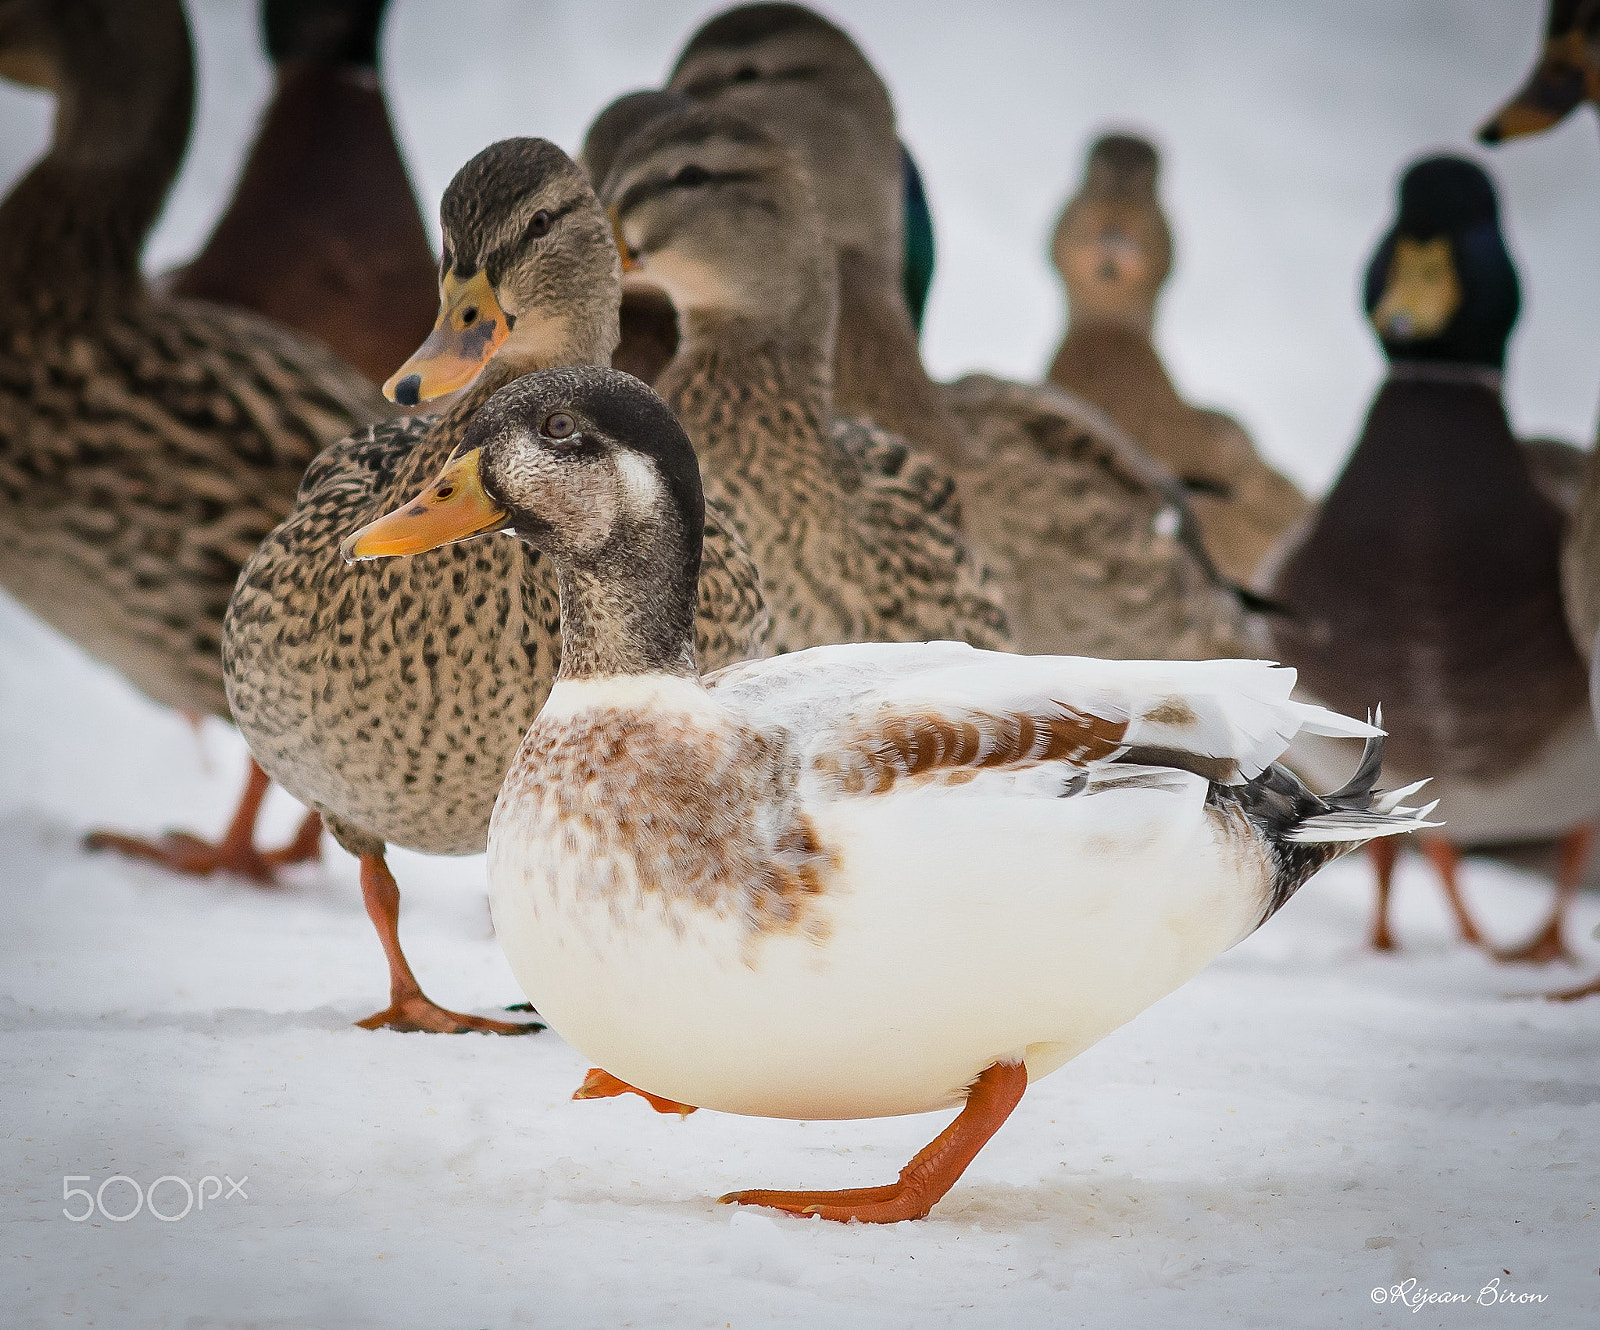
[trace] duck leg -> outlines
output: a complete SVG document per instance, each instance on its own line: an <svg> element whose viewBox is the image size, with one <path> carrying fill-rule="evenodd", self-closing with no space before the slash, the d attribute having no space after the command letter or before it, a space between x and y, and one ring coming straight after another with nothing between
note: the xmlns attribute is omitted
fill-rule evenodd
<svg viewBox="0 0 1600 1330"><path fill-rule="evenodd" d="M226 833L219 842L209 842L186 832L172 830L156 841L112 832L94 832L85 837L84 846L91 850L109 850L161 865L183 875L202 876L224 871L267 886L273 883L278 868L298 863L320 860L322 823L318 812L308 812L293 839L280 849L262 851L254 844L260 811L271 780L252 756L246 786Z"/></svg>
<svg viewBox="0 0 1600 1330"><path fill-rule="evenodd" d="M735 1192L720 1198L723 1203L758 1205L831 1220L889 1223L924 1217L947 1192L1015 1108L1028 1084L1025 1065L998 1063L981 1073L969 1090L967 1101L957 1118L901 1171L898 1182L879 1187L830 1191L784 1191L754 1190Z"/></svg>
<svg viewBox="0 0 1600 1330"><path fill-rule="evenodd" d="M683 1118L699 1110L695 1107L660 1097L630 1085L600 1068L591 1068L579 1089L573 1093L572 1100L601 1099L631 1093L644 1098L657 1113L676 1113Z"/></svg>
<svg viewBox="0 0 1600 1330"><path fill-rule="evenodd" d="M1398 853L1397 837L1383 837L1368 843L1366 850L1374 869L1376 880L1376 894L1375 917L1369 943L1374 951L1394 951L1397 945L1389 925L1390 903L1393 874Z"/></svg>
<svg viewBox="0 0 1600 1330"><path fill-rule="evenodd" d="M1485 937L1468 910L1459 883L1458 873L1461 855L1455 846L1444 838L1419 835L1421 848L1437 872L1448 903L1457 924L1462 941L1473 947L1486 947Z"/></svg>
<svg viewBox="0 0 1600 1330"><path fill-rule="evenodd" d="M400 1032L481 1033L516 1035L533 1033L547 1028L541 1023L518 1023L456 1013L443 1008L425 996L403 952L398 938L399 890L382 853L369 853L359 856L364 905L379 935L388 962L391 982L391 1003L386 1009L356 1023L366 1029L390 1028Z"/></svg>
<svg viewBox="0 0 1600 1330"><path fill-rule="evenodd" d="M1551 915L1543 927L1525 943L1517 947L1493 952L1495 959L1505 962L1544 963L1577 959L1564 943L1565 918L1579 891L1592 850L1596 832L1596 823L1584 823L1575 828L1561 842L1556 897Z"/></svg>
<svg viewBox="0 0 1600 1330"><path fill-rule="evenodd" d="M1556 1001L1575 1001L1594 996L1600 996L1600 976L1592 981L1573 989L1557 991L1546 995L1549 1000Z"/></svg>

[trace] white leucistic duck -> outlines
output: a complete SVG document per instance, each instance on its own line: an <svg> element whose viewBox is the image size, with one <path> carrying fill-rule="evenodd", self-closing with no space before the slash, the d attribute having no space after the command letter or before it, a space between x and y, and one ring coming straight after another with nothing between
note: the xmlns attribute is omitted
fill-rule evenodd
<svg viewBox="0 0 1600 1330"><path fill-rule="evenodd" d="M741 1192L723 1199L834 1219L888 1222L926 1215L1016 1105L1029 1081L1056 1069L1180 985L1271 915L1318 867L1366 840L1416 829L1428 813L1375 790L1383 740L1377 728L1289 698L1296 674L1259 661L1127 662L993 653L952 642L827 646L697 676L692 622L703 510L698 465L685 434L662 400L638 380L604 367L531 373L496 393L480 410L454 459L430 490L346 540L348 559L411 553L488 531L508 531L547 554L558 570L562 632L561 673L505 781L489 832L489 880L496 929L528 998L570 1043L601 1065L580 1097L638 1089L657 1105L797 1119L879 1117L961 1106L960 1116L888 1186L841 1192ZM1320 799L1275 761L1299 731L1367 739L1362 765L1346 788Z"/></svg>

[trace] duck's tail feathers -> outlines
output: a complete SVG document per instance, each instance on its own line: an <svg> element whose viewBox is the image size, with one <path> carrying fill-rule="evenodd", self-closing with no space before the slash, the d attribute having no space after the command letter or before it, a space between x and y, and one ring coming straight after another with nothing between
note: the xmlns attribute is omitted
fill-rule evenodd
<svg viewBox="0 0 1600 1330"><path fill-rule="evenodd" d="M1390 793L1375 789L1381 771L1385 737L1382 733L1367 738L1357 770L1344 786L1320 799L1321 808L1283 831L1283 839L1302 844L1323 844L1343 842L1363 842L1384 836L1404 834L1442 824L1428 820L1438 804L1437 799L1420 807L1407 807L1404 801L1419 792L1428 783L1426 779ZM1381 709L1372 722L1381 726Z"/></svg>
<svg viewBox="0 0 1600 1330"><path fill-rule="evenodd" d="M1260 921L1270 918L1319 868L1368 841L1442 825L1429 820L1437 800L1416 808L1403 802L1421 790L1425 780L1391 792L1377 790L1385 739L1381 732L1368 738L1355 775L1340 789L1322 797L1315 794L1288 768L1276 764L1255 781L1237 790L1234 798L1265 834L1272 871L1270 893Z"/></svg>

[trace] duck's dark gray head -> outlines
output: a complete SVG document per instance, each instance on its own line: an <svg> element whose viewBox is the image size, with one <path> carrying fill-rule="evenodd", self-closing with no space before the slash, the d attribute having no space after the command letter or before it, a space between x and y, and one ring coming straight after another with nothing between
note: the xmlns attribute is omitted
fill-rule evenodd
<svg viewBox="0 0 1600 1330"><path fill-rule="evenodd" d="M648 386L626 374L600 366L576 366L526 374L488 398L476 414L447 468L418 498L352 534L342 548L347 561L414 554L493 531L509 531L560 560L591 562L606 552L642 547L647 530L668 527L693 555L697 573L704 508L698 464L691 444L670 408Z"/></svg>
<svg viewBox="0 0 1600 1330"><path fill-rule="evenodd" d="M1502 368L1507 341L1518 314L1520 297L1516 273L1500 232L1496 191L1487 173L1474 162L1444 154L1419 161L1406 170L1399 187L1399 216L1369 265L1365 287L1365 307L1387 355L1394 361L1433 361Z"/></svg>
<svg viewBox="0 0 1600 1330"><path fill-rule="evenodd" d="M669 87L709 106L740 115L796 149L813 178L828 237L835 244L878 257L897 276L902 265L904 176L893 107L886 85L856 43L842 29L806 7L793 4L763 3L736 7L708 21L688 41L670 77Z"/></svg>
<svg viewBox="0 0 1600 1330"><path fill-rule="evenodd" d="M583 170L553 143L536 137L503 140L483 150L458 171L442 198L440 214L444 239L440 273L441 307L436 327L422 347L385 384L385 394L405 406L465 388L497 354L512 357L519 367L606 361L616 343L620 269L609 225Z"/></svg>

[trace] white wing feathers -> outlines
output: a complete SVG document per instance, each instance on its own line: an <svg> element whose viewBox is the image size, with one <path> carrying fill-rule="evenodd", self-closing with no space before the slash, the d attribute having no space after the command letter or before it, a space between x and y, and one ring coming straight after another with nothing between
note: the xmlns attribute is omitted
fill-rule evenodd
<svg viewBox="0 0 1600 1330"><path fill-rule="evenodd" d="M1215 779L1248 781L1282 755L1297 732L1362 739L1380 732L1373 726L1291 698L1296 672L1264 661L1111 661L1065 656L1023 656L977 650L960 643L831 645L727 668L707 680L717 699L763 727L782 726L812 755L857 745L864 736L905 719L937 722L936 728L975 726L985 737L968 761L980 766L995 724L1026 717L1042 727L1070 712L1123 727L1117 753L1097 747L1083 764L1118 756L1147 765L1216 770Z"/></svg>

